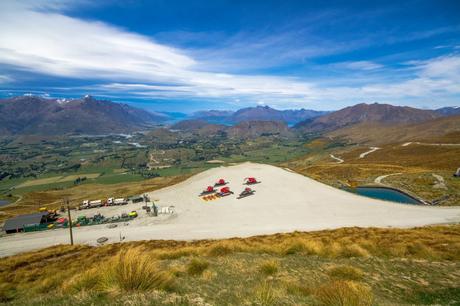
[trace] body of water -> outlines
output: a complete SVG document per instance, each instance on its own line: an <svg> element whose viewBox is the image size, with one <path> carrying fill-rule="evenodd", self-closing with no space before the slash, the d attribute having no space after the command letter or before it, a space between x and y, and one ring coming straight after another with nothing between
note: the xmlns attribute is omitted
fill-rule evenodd
<svg viewBox="0 0 460 306"><path fill-rule="evenodd" d="M360 195L372 198L389 201L402 203L409 204L423 204L411 196L410 196L400 191L393 189L381 187L358 187L353 191Z"/></svg>
<svg viewBox="0 0 460 306"><path fill-rule="evenodd" d="M0 206L3 206L9 204L10 202L6 200L1 200L0 198Z"/></svg>

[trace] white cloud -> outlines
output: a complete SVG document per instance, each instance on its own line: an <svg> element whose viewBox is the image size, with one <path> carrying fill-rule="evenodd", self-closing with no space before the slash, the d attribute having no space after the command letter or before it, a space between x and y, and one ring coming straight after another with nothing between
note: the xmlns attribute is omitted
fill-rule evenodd
<svg viewBox="0 0 460 306"><path fill-rule="evenodd" d="M332 65L339 68L342 68L354 70L365 70L363 71L374 70L379 69L384 67L384 66L378 63L370 61L356 61L350 62L352 61L348 61L346 62L342 62L334 64Z"/></svg>
<svg viewBox="0 0 460 306"><path fill-rule="evenodd" d="M365 101L386 100L398 101L406 97L450 98L460 93L459 86L460 57L455 55L433 59L429 61L408 63L415 74L411 79L391 83L368 79L361 85L345 81L341 86L332 85L338 80L331 79L307 81L298 77L219 73L208 70L225 70L222 63L214 64L196 59L191 51L167 46L149 38L108 24L69 17L64 14L69 5L76 5L70 1L28 1L24 2L4 1L0 3L0 17L2 24L0 31L0 63L15 66L24 70L62 77L102 80L105 84L92 86L87 89L108 93L127 92L133 95L149 98L214 98L245 102L264 103L280 107L302 106L329 109L335 105ZM336 64L338 68L362 71L373 71L384 67L380 63L369 61L356 61ZM283 53L284 57L297 58L301 55L315 54L323 49L313 48L307 49L292 48L291 53ZM277 44L269 40L261 40L262 44L254 49L260 50ZM219 57L211 53L208 58L219 61ZM236 43L237 49L245 47ZM207 54L201 54L198 58L204 58ZM6 78L0 75L0 83Z"/></svg>
<svg viewBox="0 0 460 306"><path fill-rule="evenodd" d="M8 83L13 82L13 79L10 77L6 75L0 75L0 84Z"/></svg>

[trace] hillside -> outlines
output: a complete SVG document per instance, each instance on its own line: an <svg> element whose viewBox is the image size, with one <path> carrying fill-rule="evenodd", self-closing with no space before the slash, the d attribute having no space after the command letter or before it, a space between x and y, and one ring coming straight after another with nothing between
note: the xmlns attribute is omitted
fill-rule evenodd
<svg viewBox="0 0 460 306"><path fill-rule="evenodd" d="M352 142L373 144L394 143L409 141L423 141L439 143L460 143L460 116L448 116L434 119L419 123L411 124L402 124L388 125L380 123L364 123L356 124L350 127L345 127L328 133L328 136L336 138L345 138Z"/></svg>
<svg viewBox="0 0 460 306"><path fill-rule="evenodd" d="M445 107L437 109L436 108L436 112L442 115L447 116L460 115L460 107L456 106L458 107Z"/></svg>
<svg viewBox="0 0 460 306"><path fill-rule="evenodd" d="M71 246L61 245L2 259L0 266L0 278L2 282L0 301L12 305L134 305L251 305L457 305L460 301L459 248L460 227L456 225L405 229L348 228L307 233L303 232L221 240L205 240L189 242L157 240L113 244L94 247L81 245Z"/></svg>
<svg viewBox="0 0 460 306"><path fill-rule="evenodd" d="M208 136L215 135L219 133L224 136L227 136L231 138L256 138L260 136L281 136L288 137L293 135L286 124L281 121L265 121L261 120L253 121L243 121L232 126L228 126L209 123L203 120L184 120L171 126L171 130L178 130L184 132L189 132L201 136Z"/></svg>
<svg viewBox="0 0 460 306"><path fill-rule="evenodd" d="M0 135L38 135L86 134L125 133L143 129L168 119L166 115L152 113L123 104L106 101L97 100L87 95L83 99L64 100L48 99L30 96L24 96L0 100L0 120L2 124L0 128Z"/></svg>
<svg viewBox="0 0 460 306"><path fill-rule="evenodd" d="M424 110L408 107L395 106L387 104L366 104L362 103L336 111L312 120L307 120L296 124L295 128L303 132L318 132L333 131L341 128L348 127L359 124L368 124L381 126L386 125L388 126L393 125L418 123L434 119L441 117L441 115L432 110Z"/></svg>
<svg viewBox="0 0 460 306"><path fill-rule="evenodd" d="M269 136L271 135L288 137L292 135L288 127L284 122L278 121L243 121L227 129L228 136L232 138L253 138L261 136Z"/></svg>

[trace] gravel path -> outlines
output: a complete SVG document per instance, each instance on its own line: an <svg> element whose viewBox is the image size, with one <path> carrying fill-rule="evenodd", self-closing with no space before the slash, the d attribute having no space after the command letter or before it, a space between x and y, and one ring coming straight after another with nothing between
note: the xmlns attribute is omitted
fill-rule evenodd
<svg viewBox="0 0 460 306"><path fill-rule="evenodd" d="M363 158L369 154L370 154L382 148L376 147L370 147L370 150L360 154L359 158L361 159Z"/></svg>

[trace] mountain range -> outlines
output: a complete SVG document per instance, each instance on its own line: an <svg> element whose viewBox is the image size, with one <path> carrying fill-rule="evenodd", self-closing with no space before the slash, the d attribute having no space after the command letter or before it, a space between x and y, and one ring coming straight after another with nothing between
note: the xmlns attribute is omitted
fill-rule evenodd
<svg viewBox="0 0 460 306"><path fill-rule="evenodd" d="M392 129L399 135L398 128L411 128L412 135L418 130L412 126L434 121L438 131L444 126L449 131L456 131L460 111L460 107L448 107L435 110L429 110L375 103L369 104L362 103L332 112L325 112L302 109L298 110L277 110L267 106L248 107L235 111L209 110L197 112L189 116L179 113L170 113L150 112L124 104L107 101L97 100L90 96L79 99L64 100L60 99L48 99L31 96L22 96L0 100L0 135L25 135L92 134L125 133L149 129L155 126L168 124L175 119L186 119L172 124L171 129L194 133L204 136L224 132L230 136L254 137L264 134L292 135L293 133L308 134L321 134L328 133L332 136L344 136L351 135L356 139L365 139L367 134L375 130L387 131L391 134ZM447 120L443 121L444 117L453 117ZM287 127L294 124L292 128Z"/></svg>
<svg viewBox="0 0 460 306"><path fill-rule="evenodd" d="M152 127L153 124L165 121L169 118L162 114L149 112L123 104L106 101L97 100L88 95L81 99L64 100L43 98L31 96L23 96L0 100L0 135L33 134L51 135L64 134L92 134L125 133Z"/></svg>
<svg viewBox="0 0 460 306"><path fill-rule="evenodd" d="M245 121L282 121L289 125L292 125L307 119L319 117L329 112L303 109L289 110L277 110L267 106L258 106L256 107L249 107L240 109L234 112L232 111L224 111L218 110L202 111L192 114L191 119L197 119L206 121L211 123L228 124L233 124Z"/></svg>

